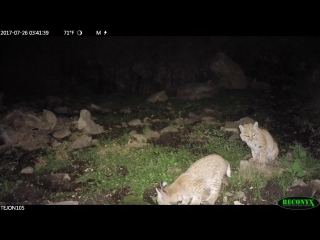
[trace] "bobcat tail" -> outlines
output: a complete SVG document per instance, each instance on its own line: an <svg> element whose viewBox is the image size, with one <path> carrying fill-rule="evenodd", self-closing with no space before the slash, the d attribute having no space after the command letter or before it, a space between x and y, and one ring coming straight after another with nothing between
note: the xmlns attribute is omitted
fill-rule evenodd
<svg viewBox="0 0 320 240"><path fill-rule="evenodd" d="M228 177L231 177L231 170L229 162L228 164L226 173Z"/></svg>

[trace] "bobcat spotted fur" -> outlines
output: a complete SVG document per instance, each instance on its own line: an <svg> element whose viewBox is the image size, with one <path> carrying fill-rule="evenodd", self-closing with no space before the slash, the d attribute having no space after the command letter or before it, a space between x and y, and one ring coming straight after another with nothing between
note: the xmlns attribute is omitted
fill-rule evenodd
<svg viewBox="0 0 320 240"><path fill-rule="evenodd" d="M278 156L279 150L277 144L274 140L270 133L266 130L258 127L258 122L253 123L255 124L249 123L250 124L239 125L240 132L240 136L241 140L247 143L251 150L253 162L258 162L260 167L264 167L268 164L276 160Z"/></svg>
<svg viewBox="0 0 320 240"><path fill-rule="evenodd" d="M218 197L221 189L222 180L225 174L229 177L231 177L231 171L229 163L225 159L218 155L212 154L200 159L191 165L187 171L179 176L170 186L165 182L161 185L161 189L156 189L157 193L157 201L159 205L195 205L206 204L213 205Z"/></svg>

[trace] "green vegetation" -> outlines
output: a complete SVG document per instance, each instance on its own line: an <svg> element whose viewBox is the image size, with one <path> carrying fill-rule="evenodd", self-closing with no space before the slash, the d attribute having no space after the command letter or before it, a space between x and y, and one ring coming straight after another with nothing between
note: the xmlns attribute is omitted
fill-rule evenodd
<svg viewBox="0 0 320 240"><path fill-rule="evenodd" d="M77 186L76 190L69 192L51 192L50 201L79 200L93 204L144 204L148 204L143 200L145 191L153 189L159 186L160 181L171 183L195 161L207 155L215 153L220 155L229 161L232 169L232 175L229 181L229 186L222 186L222 200L225 196L228 204L233 204L233 200L230 196L242 190L251 193L247 200L253 204L257 204L262 201L261 191L270 181L279 186L283 194L295 179L301 179L308 183L309 181L320 177L320 162L314 158L298 142L289 146L288 153L279 158L279 167L285 171L269 176L258 173L247 173L239 172L239 164L251 150L239 139L229 140L230 134L219 129L227 121L234 121L246 116L243 110L244 106L252 106L244 91L233 91L221 90L226 94L215 98L195 101L182 101L174 99L167 103L149 103L143 102L119 106L119 110L129 106L132 113L112 113L96 115L97 121L110 128L110 132L97 136L99 144L95 146L74 151L68 150L66 143L56 149L46 149L35 157L36 163L34 173L35 179L46 174L59 173L64 172L68 169L78 169L76 174L70 172L72 180ZM133 130L140 134L145 134L151 131L160 131L159 124L164 127L169 126L175 127L173 120L179 117L187 118L189 113L201 114L204 108L211 108L217 111L223 112L224 115L214 117L222 124L214 125L208 125L203 122L185 125L179 128L179 132L161 134L161 140L148 141L148 145L140 147L129 147L127 143L135 139L128 134ZM14 191L17 185L17 179L6 177L9 175L2 174L0 183L0 200ZM142 120L147 117L149 125L136 127L118 128L113 126L138 118ZM269 124L273 130L273 121L267 110L262 109L258 116L252 118L259 120L259 125ZM107 197L123 191L123 196L117 201L110 202ZM285 148L280 135L275 132L275 139L280 139L279 148ZM172 140L176 135L177 141ZM274 203L279 199L274 199Z"/></svg>

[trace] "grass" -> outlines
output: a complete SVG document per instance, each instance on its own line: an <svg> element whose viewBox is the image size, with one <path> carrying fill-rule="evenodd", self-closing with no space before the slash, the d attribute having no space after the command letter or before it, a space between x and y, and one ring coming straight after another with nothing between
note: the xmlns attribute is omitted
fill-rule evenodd
<svg viewBox="0 0 320 240"><path fill-rule="evenodd" d="M48 149L36 157L35 176L41 176L45 174L58 173L69 167L76 167L80 161L86 170L79 174L73 176L74 182L80 186L76 192L62 192L52 193L50 197L51 201L58 201L74 199L90 200L96 204L107 204L107 200L96 200L96 196L102 195L104 196L129 187L130 191L122 202L147 204L142 200L144 192L159 185L160 181L171 183L194 162L204 156L215 153L220 155L229 161L232 169L232 176L229 180L231 186L222 188L223 198L229 192L235 194L240 191L249 191L257 202L263 201L260 192L270 180L280 186L283 192L291 185L294 179L301 179L307 182L319 177L320 167L319 161L311 157L309 153L297 143L290 146L291 158L284 156L279 159L281 167L287 170L284 173L269 177L258 173L244 174L238 171L239 163L250 150L240 139L229 141L229 134L220 130L220 126L210 125L203 123L198 123L183 126L191 133L186 135L175 133L181 137L180 145L167 147L152 143L140 148L131 148L127 146L128 141L133 139L128 133L136 128L132 127L116 129L106 135L97 136L100 141L97 146L71 151L64 145L56 150ZM227 120L235 121L246 115L235 117L235 113L243 111L242 107L250 104L243 91L236 91L228 97L223 95L209 100L188 101L170 100L170 104L166 103L143 103L129 104L132 114L120 114L96 115L96 122L110 127L138 118L142 119L149 117L150 126L145 126L137 133L144 134L154 130L152 124L152 116L154 115L169 126L175 126L173 120L178 117L188 117L188 113L200 114L205 107L210 107L218 111L225 113L225 117L220 117L221 125ZM2 176L0 187L0 198L14 191L16 183ZM267 117L266 112L261 112L260 119ZM228 197L228 204L233 204L230 197ZM170 111L166 108L170 106Z"/></svg>
<svg viewBox="0 0 320 240"><path fill-rule="evenodd" d="M185 170L193 159L191 155L186 151L182 149L175 153L169 152L164 149L156 147L147 147L140 149L125 149L125 145L115 146L111 143L105 143L104 146L86 153L85 157L91 156L94 160L91 164L93 171L86 173L75 181L85 183L90 180L89 192L100 191L106 191L130 186L132 190L132 195L142 197L143 191L158 184L160 180L164 179L170 182L176 177L176 173L172 175L166 172L175 167L180 168ZM127 169L128 174L124 176L116 172L123 166ZM113 150L111 151L104 151L106 147Z"/></svg>
<svg viewBox="0 0 320 240"><path fill-rule="evenodd" d="M9 181L5 179L1 178L0 189L0 193L1 193L0 197L3 197L4 193L8 194L9 192L9 194L13 192L16 187L16 186L15 182Z"/></svg>

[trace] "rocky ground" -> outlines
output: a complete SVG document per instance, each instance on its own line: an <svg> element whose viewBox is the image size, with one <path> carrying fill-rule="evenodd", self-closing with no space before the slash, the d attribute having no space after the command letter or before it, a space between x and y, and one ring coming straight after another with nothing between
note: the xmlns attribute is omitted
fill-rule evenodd
<svg viewBox="0 0 320 240"><path fill-rule="evenodd" d="M11 106L2 108L1 117L2 121L1 128L2 144L0 148L2 189L1 202L8 204L52 204L56 202L60 193L67 192L79 196L85 187L85 183L78 183L74 181L77 177L91 170L90 164L80 158L64 166L52 165L50 170L45 173L33 172L42 165L40 156L46 154L46 148L52 148L56 153L55 157L65 161L75 156L78 149L93 148L99 144L100 140L107 137L115 138L126 132L133 138L126 144L131 148L142 148L148 144L177 150L188 143L190 147L190 152L195 155L211 153L197 147L203 144L202 140L194 138L190 142L190 136L195 131L194 127L199 122L208 126L221 126L222 131L229 131L229 141L240 141L235 131L240 122L254 120L249 118L268 115L266 119L260 118L262 124L267 123L282 147L281 155L289 154L283 142L304 141L304 136L295 125L285 124L279 129L278 121L288 122L284 112L279 111L283 114L273 114L277 109L281 110L285 108L279 105L278 101L268 101L275 96L267 94L263 98L257 99L251 106L245 105L236 106L228 104L225 112L222 104L226 104L223 99L216 103L216 108L204 108L208 102L199 100L185 102L183 111L190 114L172 119L177 111L172 101L186 101L177 99L166 99L154 103L145 100L138 103L114 102L103 102L91 99L76 100L71 98L51 97L42 100L22 101L15 103ZM219 197L216 204L226 204L226 197L234 204L242 204L251 205L256 204L269 205L286 196L312 196L319 199L320 195L315 186L316 182L307 185L302 181L295 182L284 192L278 182L271 180L263 187L258 190L250 187L235 192L228 186L224 186L224 195ZM131 185L117 189L92 194L88 200L79 199L59 201L66 204L155 204L156 185L145 189L142 200L131 196ZM128 175L128 168L124 165L114 169L117 175L124 176ZM234 93L230 91L231 102L242 96L243 92ZM271 108L261 108L262 102L268 103ZM153 131L140 134L146 126ZM168 127L167 118L171 118L174 125ZM198 109L196 113L192 113L195 105ZM209 105L214 107L214 97ZM181 169L170 169L179 173ZM295 127L295 133L289 130ZM233 171L242 170L234 167Z"/></svg>

